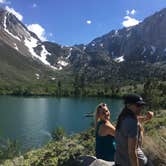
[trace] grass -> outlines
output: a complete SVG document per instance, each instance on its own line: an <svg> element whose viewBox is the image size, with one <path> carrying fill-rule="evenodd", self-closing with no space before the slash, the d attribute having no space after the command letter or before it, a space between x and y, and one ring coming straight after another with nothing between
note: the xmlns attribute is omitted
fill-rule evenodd
<svg viewBox="0 0 166 166"><path fill-rule="evenodd" d="M144 126L145 128L145 133L144 142L143 144L144 150L146 154L152 161L155 166L165 166L166 164L166 110L160 110L158 114L149 122Z"/></svg>

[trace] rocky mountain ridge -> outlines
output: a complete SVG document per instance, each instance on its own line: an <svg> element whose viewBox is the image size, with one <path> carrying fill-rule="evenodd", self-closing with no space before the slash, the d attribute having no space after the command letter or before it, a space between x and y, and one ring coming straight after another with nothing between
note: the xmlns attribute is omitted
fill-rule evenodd
<svg viewBox="0 0 166 166"><path fill-rule="evenodd" d="M166 26L166 9L164 9L147 18L142 22L135 26L118 30L114 30L103 36L95 39L87 45L77 45L69 47L59 45L56 43L46 41L44 42L39 39L34 33L29 31L26 26L13 15L4 9L0 9L0 45L4 51L9 47L14 50L15 54L19 54L29 59L33 64L39 63L42 68L46 68L52 72L61 73L63 70L63 73L70 72L72 76L77 73L86 75L86 79L90 81L101 79L102 80L115 80L132 79L133 76L137 75L139 76L135 79L139 81L148 76L157 76L162 77L166 70L166 34L165 30ZM4 55L0 54L0 60ZM143 77L139 77L142 73L143 70Z"/></svg>

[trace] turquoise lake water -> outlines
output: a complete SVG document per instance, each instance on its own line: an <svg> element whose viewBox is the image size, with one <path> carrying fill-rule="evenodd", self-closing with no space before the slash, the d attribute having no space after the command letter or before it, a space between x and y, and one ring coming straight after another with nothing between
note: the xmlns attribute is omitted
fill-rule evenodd
<svg viewBox="0 0 166 166"><path fill-rule="evenodd" d="M88 128L89 128L93 120L93 117L85 117L85 114L91 112L95 111L96 106L101 102L105 102L108 106L111 111L111 121L115 121L117 117L123 106L123 101L118 99L102 98L89 98L85 97L79 98L69 97L65 98L63 97L59 98L55 97L20 97L4 96L0 96L0 136L4 139L11 138L9 139L18 140L21 145L23 149L37 148L48 142L51 138L51 132L57 127L63 127L68 134L71 134L86 130Z"/></svg>

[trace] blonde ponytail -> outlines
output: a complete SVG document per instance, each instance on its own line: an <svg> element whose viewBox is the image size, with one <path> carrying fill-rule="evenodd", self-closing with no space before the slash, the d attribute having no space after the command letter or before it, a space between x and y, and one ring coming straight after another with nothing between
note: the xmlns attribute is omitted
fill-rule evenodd
<svg viewBox="0 0 166 166"><path fill-rule="evenodd" d="M97 107L95 113L95 129L97 126L97 124L100 119L100 115L102 110L103 110L103 105L106 105L104 103L100 103Z"/></svg>
<svg viewBox="0 0 166 166"><path fill-rule="evenodd" d="M95 117L95 129L97 126L97 124L100 119L100 114L99 116L100 112L100 111L98 107L96 108Z"/></svg>

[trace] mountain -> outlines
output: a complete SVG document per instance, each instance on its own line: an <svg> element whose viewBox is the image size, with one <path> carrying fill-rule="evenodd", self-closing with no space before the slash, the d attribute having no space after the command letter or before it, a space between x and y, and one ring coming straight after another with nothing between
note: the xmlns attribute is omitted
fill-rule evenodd
<svg viewBox="0 0 166 166"><path fill-rule="evenodd" d="M145 19L144 21L137 25L132 27L120 29L121 30L114 30L107 34L92 41L88 46L88 50L96 50L107 52L107 56L109 57L116 58L113 60L119 61L119 62L123 60L129 61L136 60L142 60L146 62L150 62L154 63L154 62L166 60L166 34L165 30L166 26L166 9L161 10L163 11L158 12L151 16Z"/></svg>
<svg viewBox="0 0 166 166"><path fill-rule="evenodd" d="M158 77L161 79L166 79L165 75L166 69L166 34L165 30L166 26L166 9L164 9L147 18L139 24L128 28L124 28L119 30L113 30L107 34L102 36L95 39L87 45L82 48L84 48L84 52L90 56L90 67L94 66L94 71L89 78L94 78L94 73L101 73L100 78L105 77L109 78L110 81L112 77L112 79L124 81L127 79L130 80L134 79L135 80L142 81L148 77Z"/></svg>
<svg viewBox="0 0 166 166"><path fill-rule="evenodd" d="M164 9L147 18L139 24L135 26L118 30L113 30L107 34L101 37L96 38L91 42L88 45L84 46L85 52L93 57L91 63L95 65L99 63L101 65L103 62L103 66L106 65L105 71L110 69L110 65L116 71L111 73L110 77L117 73L118 77L123 79L126 78L130 79L135 78L141 80L147 77L164 77L166 60L166 34L165 30L166 26L166 9ZM113 67L113 63L116 62Z"/></svg>
<svg viewBox="0 0 166 166"><path fill-rule="evenodd" d="M61 70L62 66L65 65L60 63L54 64L54 57L57 53L58 56L65 55L66 49L61 50L61 46L52 43L50 44L47 42L43 43L33 32L29 31L25 25L21 22L12 14L5 10L1 8L0 11L0 51L1 49L0 56L0 83L21 83L25 82L30 83L40 80L53 80L58 77L56 71ZM50 52L52 49L52 45L54 47L52 55L47 51L46 46L49 45L50 47Z"/></svg>
<svg viewBox="0 0 166 166"><path fill-rule="evenodd" d="M13 15L7 11L1 8L0 11L0 49L2 50L0 53L0 74L1 82L5 81L14 82L12 81L21 82L23 81L28 82L42 80L48 80L74 78L74 75L84 75L86 82L91 82L123 83L129 80L142 81L148 77L157 77L164 80L166 71L166 9L164 9L147 18L138 25L118 30L114 30L104 35L93 40L93 41L86 45L81 44L68 47L47 41L44 42L39 39L36 34L28 30L26 26Z"/></svg>

